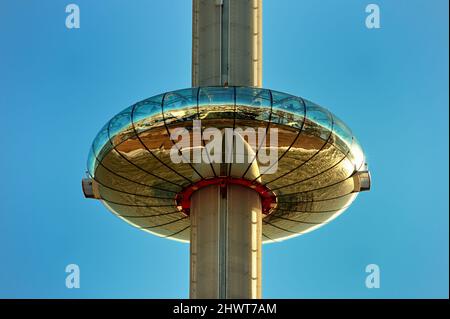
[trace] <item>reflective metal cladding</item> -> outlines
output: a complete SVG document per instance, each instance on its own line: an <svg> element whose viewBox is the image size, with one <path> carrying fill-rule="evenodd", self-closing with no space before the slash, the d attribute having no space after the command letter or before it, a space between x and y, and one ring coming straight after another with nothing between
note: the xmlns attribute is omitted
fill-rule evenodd
<svg viewBox="0 0 450 319"><path fill-rule="evenodd" d="M113 117L100 131L93 142L88 159L88 174L90 179L83 182L85 196L100 199L109 210L132 225L157 235L183 241L189 241L190 225L189 216L180 211L176 204L175 197L189 186L214 176L226 176L256 181L272 191L277 197L276 207L263 220L263 242L283 240L310 231L327 223L343 212L353 201L360 191L370 189L370 178L361 147L349 128L339 119L327 110L303 98L267 89L244 87L199 87L179 90L158 95L136 103ZM213 165L201 170L191 162L173 163L169 152L176 142L169 138L175 128L192 129L194 120L201 120L202 130L209 127L220 128L262 128L266 133L272 128L278 128L277 170L268 174L262 172L258 177L247 175L251 171L244 172L230 169L216 170ZM263 142L255 152L264 152L271 146ZM259 157L255 156L254 161L259 162Z"/></svg>

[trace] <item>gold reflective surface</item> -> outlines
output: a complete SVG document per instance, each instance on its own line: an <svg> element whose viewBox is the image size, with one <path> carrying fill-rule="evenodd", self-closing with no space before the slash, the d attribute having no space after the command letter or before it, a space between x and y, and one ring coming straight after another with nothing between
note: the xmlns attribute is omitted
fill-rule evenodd
<svg viewBox="0 0 450 319"><path fill-rule="evenodd" d="M329 112L305 100L281 93L261 89L243 88L207 88L202 91L193 87L168 96L159 96L139 103L120 113L105 126L94 141L88 164L90 177L95 181L98 195L109 210L136 227L160 236L189 242L190 234L190 218L178 211L175 202L175 195L186 187L204 178L220 174L211 166L210 170L198 170L193 163L173 163L169 152L176 142L169 139L169 134L179 127L189 129L191 143L193 139L192 132L193 120L201 120L202 131L209 127L220 128L261 128L268 133L266 143L259 145L258 152L269 152L270 128L278 128L278 135L276 151L278 160L276 173L260 175L260 181L276 194L278 202L274 212L263 219L263 242L283 240L312 230L334 219L350 205L359 191L354 174L363 168L364 156L359 145L347 127ZM248 176L233 176L233 169L226 169L230 176L240 178ZM238 95L240 89L243 93Z"/></svg>

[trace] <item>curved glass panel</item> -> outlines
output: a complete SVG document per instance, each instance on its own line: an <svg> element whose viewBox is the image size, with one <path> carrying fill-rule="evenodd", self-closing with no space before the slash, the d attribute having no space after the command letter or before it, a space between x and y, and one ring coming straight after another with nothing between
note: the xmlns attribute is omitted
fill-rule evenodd
<svg viewBox="0 0 450 319"><path fill-rule="evenodd" d="M88 157L87 166L88 174L92 177L94 177L95 171L98 164L94 151L93 146L93 144L90 149Z"/></svg>
<svg viewBox="0 0 450 319"><path fill-rule="evenodd" d="M198 119L205 121L209 121L217 127L221 127L225 123L227 123L235 117L235 88L203 87L199 89L198 96Z"/></svg>
<svg viewBox="0 0 450 319"><path fill-rule="evenodd" d="M199 87L198 97L199 107L208 106L219 106L234 105L234 94L235 90L234 87Z"/></svg>
<svg viewBox="0 0 450 319"><path fill-rule="evenodd" d="M351 130L338 118L334 115L333 116L333 122L334 124L333 128L333 132L337 135L334 142L337 147L345 154L348 154L350 150L352 143L353 138Z"/></svg>
<svg viewBox="0 0 450 319"><path fill-rule="evenodd" d="M97 135L95 139L94 138L93 147L95 156L101 161L102 156L107 152L106 148L105 147L106 144L109 144L109 133L108 135L109 122L107 122L100 131Z"/></svg>
<svg viewBox="0 0 450 319"><path fill-rule="evenodd" d="M271 121L278 124L285 125L299 129L301 129L303 125L306 108L304 102L299 98L291 96L287 96L286 98L278 100L274 100L272 108L272 117Z"/></svg>
<svg viewBox="0 0 450 319"><path fill-rule="evenodd" d="M334 132L339 135L340 138L346 143L348 147L350 147L352 143L353 137L351 129L341 120L337 117L338 116L333 115L334 127Z"/></svg>
<svg viewBox="0 0 450 319"><path fill-rule="evenodd" d="M263 89L259 88L245 87L236 87L236 103L242 105L250 106L255 107L263 107L270 108L272 99L270 90Z"/></svg>
<svg viewBox="0 0 450 319"><path fill-rule="evenodd" d="M307 100L304 100L306 105L306 119L310 121L306 124L308 124L304 129L308 131L313 135L317 136L325 140L326 140L330 137L330 133L333 129L333 121L332 114L327 110ZM317 125L320 129L318 130L313 127ZM312 128L309 122L311 122L314 124Z"/></svg>
<svg viewBox="0 0 450 319"><path fill-rule="evenodd" d="M242 120L270 121L272 104L271 91L265 89L245 87L236 87L236 117ZM257 110L249 111L254 108Z"/></svg>
<svg viewBox="0 0 450 319"><path fill-rule="evenodd" d="M284 100L292 98L295 98L296 96L282 92L273 90L271 90L273 102L274 104L276 103L280 103Z"/></svg>
<svg viewBox="0 0 450 319"><path fill-rule="evenodd" d="M167 93L164 97L162 103L162 108L164 119L166 124L179 120L183 121L192 120L196 118L197 114L197 101L196 103L197 97L198 89L194 88L186 89Z"/></svg>
<svg viewBox="0 0 450 319"><path fill-rule="evenodd" d="M353 161L355 166L355 171L359 171L364 169L365 158L364 153L356 137L353 137L353 142L351 148L351 153L353 157Z"/></svg>
<svg viewBox="0 0 450 319"><path fill-rule="evenodd" d="M133 106L126 109L113 117L109 123L109 137L113 146L115 146L119 144L123 141L134 135L134 131L131 123L131 113Z"/></svg>
<svg viewBox="0 0 450 319"><path fill-rule="evenodd" d="M132 121L135 129L137 133L144 131L158 125L163 125L162 109L161 105L164 94L160 94L160 95L147 99L137 103L133 106L132 115Z"/></svg>
<svg viewBox="0 0 450 319"><path fill-rule="evenodd" d="M331 131L333 126L333 119L331 113L325 109L319 106L315 105L308 104L305 99L306 109L306 118L321 126L325 129L329 131Z"/></svg>

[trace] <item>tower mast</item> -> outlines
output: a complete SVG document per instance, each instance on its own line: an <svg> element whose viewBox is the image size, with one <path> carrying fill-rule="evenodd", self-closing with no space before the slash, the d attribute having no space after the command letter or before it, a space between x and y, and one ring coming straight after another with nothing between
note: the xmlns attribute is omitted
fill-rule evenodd
<svg viewBox="0 0 450 319"><path fill-rule="evenodd" d="M261 298L262 207L260 195L250 188L232 184L207 186L193 193L191 204L190 291L190 298ZM262 83L262 0L193 0L192 74L192 86L238 86L261 87ZM255 177L259 176L258 165L252 165Z"/></svg>
<svg viewBox="0 0 450 319"><path fill-rule="evenodd" d="M262 0L193 0L192 62L192 86L239 86L262 87Z"/></svg>

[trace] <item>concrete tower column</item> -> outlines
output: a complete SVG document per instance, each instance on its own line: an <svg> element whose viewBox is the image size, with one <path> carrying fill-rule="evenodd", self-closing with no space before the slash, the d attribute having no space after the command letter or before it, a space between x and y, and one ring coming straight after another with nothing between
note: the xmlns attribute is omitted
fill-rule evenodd
<svg viewBox="0 0 450 319"><path fill-rule="evenodd" d="M261 298L262 212L262 203L260 194L250 187L227 183L223 183L202 188L192 193L190 215L191 224L190 251L190 298L228 298L251 299ZM256 153L240 134L235 133L232 146L223 144L222 155L223 164L214 164L217 171L221 171L225 176L227 171L233 176L241 176L246 174L251 180L255 179L260 183L260 172L256 161L249 162L248 159L254 159ZM226 154L235 154L243 151L244 163L236 163L228 164L224 163ZM203 176L212 178L209 164L198 164L197 169Z"/></svg>
<svg viewBox="0 0 450 319"><path fill-rule="evenodd" d="M191 221L190 274L190 298L241 298L246 299L261 298L262 207L260 195L253 189L233 184L226 185L212 185L201 189L192 194L190 216ZM241 86L262 87L262 0L193 0L192 82L192 86ZM234 176L239 176L239 169L244 173L250 163L232 164ZM251 166L255 178L260 175L257 165L254 161ZM227 164L220 164L222 173L228 172ZM247 152L251 151L247 145Z"/></svg>
<svg viewBox="0 0 450 319"><path fill-rule="evenodd" d="M258 193L251 189L237 185L218 186L212 185L194 193L191 202L191 261L190 298L239 298L250 299L261 298L261 233L262 229L261 208L261 201Z"/></svg>
<svg viewBox="0 0 450 319"><path fill-rule="evenodd" d="M192 86L241 86L262 87L262 0L193 0L193 25L192 48Z"/></svg>

